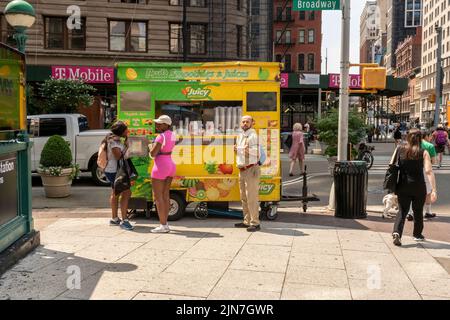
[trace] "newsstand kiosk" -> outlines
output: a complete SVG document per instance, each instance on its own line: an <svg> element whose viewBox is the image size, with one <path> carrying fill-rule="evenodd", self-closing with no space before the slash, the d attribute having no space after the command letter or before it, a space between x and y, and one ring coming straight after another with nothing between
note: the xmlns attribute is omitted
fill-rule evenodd
<svg viewBox="0 0 450 320"><path fill-rule="evenodd" d="M140 175L133 186L130 208L137 208L139 200L143 201L141 208L152 202L152 194L150 173L154 162L148 157L147 142L155 137L155 129L152 119L164 113L172 118L172 130L176 138L175 147L171 155L177 167L176 174L171 187L171 206L168 220L176 220L182 217L187 204L193 202L204 204L218 202L226 205L230 202L240 201L238 177L239 171L236 166L234 150L235 141L240 128L241 115L251 115L255 121L255 128L259 137L259 143L265 151L266 159L261 165L261 178L259 194L262 210L269 219L274 219L281 194L280 137L280 64L267 62L237 62L189 63L117 63L118 85L118 118L126 122L130 129L130 150L136 156L132 159Z"/></svg>
<svg viewBox="0 0 450 320"><path fill-rule="evenodd" d="M30 150L31 146L27 134L25 83L25 58L23 54L12 48L0 43L0 275L16 262L39 244L39 233L33 230L33 225L31 199L31 171Z"/></svg>

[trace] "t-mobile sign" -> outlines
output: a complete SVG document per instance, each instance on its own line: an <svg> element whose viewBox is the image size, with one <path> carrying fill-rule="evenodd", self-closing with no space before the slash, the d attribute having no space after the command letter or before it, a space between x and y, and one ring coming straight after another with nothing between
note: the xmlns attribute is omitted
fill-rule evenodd
<svg viewBox="0 0 450 320"><path fill-rule="evenodd" d="M353 74L349 76L349 85L350 89L360 89L362 85L362 80L361 75ZM340 74L329 74L329 88L339 88L340 86Z"/></svg>
<svg viewBox="0 0 450 320"><path fill-rule="evenodd" d="M96 67L74 66L52 66L52 77L56 79L69 79L73 80L80 79L87 83L114 83L114 68L108 67Z"/></svg>

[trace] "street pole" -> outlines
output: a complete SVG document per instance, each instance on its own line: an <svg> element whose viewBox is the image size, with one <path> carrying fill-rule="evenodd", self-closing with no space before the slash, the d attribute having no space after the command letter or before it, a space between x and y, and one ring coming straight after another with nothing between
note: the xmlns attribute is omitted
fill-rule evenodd
<svg viewBox="0 0 450 320"><path fill-rule="evenodd" d="M182 30L183 44L183 62L186 62L187 60L187 56L188 38L188 32L187 27L188 29L187 20L187 0L182 0L183 2Z"/></svg>
<svg viewBox="0 0 450 320"><path fill-rule="evenodd" d="M319 88L318 93L318 120L322 119L321 118L321 114L322 98L322 90L323 89Z"/></svg>
<svg viewBox="0 0 450 320"><path fill-rule="evenodd" d="M440 113L440 107L442 91L442 77L441 72L442 74L441 63L441 56L442 34L442 27L439 27L436 23L435 29L437 33L437 55L436 78L436 95L435 108L434 123L434 127L437 127L439 123Z"/></svg>
<svg viewBox="0 0 450 320"><path fill-rule="evenodd" d="M349 59L350 45L350 0L344 0L342 11L341 50L340 79L340 98L339 105L338 150L338 156L337 161L342 161L347 160L348 126L348 115L349 93L349 82L348 84L350 63Z"/></svg>

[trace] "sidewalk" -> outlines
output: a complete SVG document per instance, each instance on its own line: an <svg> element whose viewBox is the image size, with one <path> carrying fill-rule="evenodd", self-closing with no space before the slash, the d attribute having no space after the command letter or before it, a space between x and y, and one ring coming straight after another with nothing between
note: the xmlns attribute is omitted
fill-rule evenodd
<svg viewBox="0 0 450 320"><path fill-rule="evenodd" d="M293 299L450 299L450 243L429 240L419 245L406 235L401 248L393 246L389 233L352 228L277 221L263 221L261 232L249 233L244 229L237 229L232 226L238 220L211 217L203 221L188 217L170 224L173 232L161 235L149 233L158 224L156 219L135 219L136 230L130 232L108 225L108 209L87 209L77 213L75 209L71 212L52 210L34 212L36 226L41 232L41 247L24 259L0 278L0 299ZM77 274L81 275L80 289L68 289L68 285L77 285Z"/></svg>

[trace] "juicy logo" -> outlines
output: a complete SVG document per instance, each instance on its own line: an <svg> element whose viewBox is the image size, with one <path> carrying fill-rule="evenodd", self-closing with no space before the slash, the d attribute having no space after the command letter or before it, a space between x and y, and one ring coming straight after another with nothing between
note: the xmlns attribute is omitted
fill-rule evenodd
<svg viewBox="0 0 450 320"><path fill-rule="evenodd" d="M186 88L182 90L183 95L184 95L189 99L196 99L207 98L212 90L205 88L198 88L186 87Z"/></svg>
<svg viewBox="0 0 450 320"><path fill-rule="evenodd" d="M259 193L263 195L266 195L271 194L275 187L275 185L271 183L270 184L266 183L260 183L259 188Z"/></svg>

